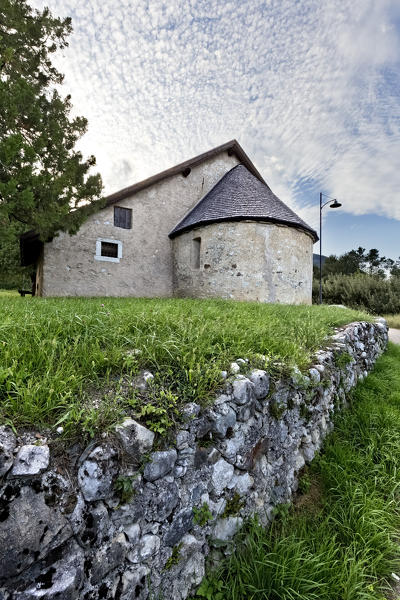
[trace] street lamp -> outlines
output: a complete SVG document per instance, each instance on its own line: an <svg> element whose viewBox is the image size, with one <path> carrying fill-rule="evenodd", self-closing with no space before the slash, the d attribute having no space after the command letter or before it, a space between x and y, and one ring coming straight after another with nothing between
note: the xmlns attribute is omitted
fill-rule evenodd
<svg viewBox="0 0 400 600"><path fill-rule="evenodd" d="M320 192L320 236L319 234L320 242L319 265L320 270L319 279L319 304L322 305L322 209L328 204L332 201L334 201L330 204L330 208L338 208L342 206L336 199ZM329 198L329 200L322 205L322 196Z"/></svg>

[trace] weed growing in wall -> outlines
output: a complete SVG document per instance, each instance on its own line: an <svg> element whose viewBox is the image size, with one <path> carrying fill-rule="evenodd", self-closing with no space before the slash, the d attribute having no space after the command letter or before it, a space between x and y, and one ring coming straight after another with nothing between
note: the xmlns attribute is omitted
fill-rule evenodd
<svg viewBox="0 0 400 600"><path fill-rule="evenodd" d="M131 500L135 493L133 486L133 482L135 478L131 476L119 476L116 480L114 484L115 493L116 492L120 499L120 504L126 504Z"/></svg>
<svg viewBox="0 0 400 600"><path fill-rule="evenodd" d="M205 502L199 507L193 507L193 520L196 524L200 526L205 526L211 519L212 521L213 516L211 512L207 503Z"/></svg>
<svg viewBox="0 0 400 600"><path fill-rule="evenodd" d="M347 352L338 352L334 354L334 360L337 367L341 369L346 367L353 362L354 362L354 358Z"/></svg>
<svg viewBox="0 0 400 600"><path fill-rule="evenodd" d="M285 405L280 403L277 401L271 401L269 405L269 411L272 417L276 419L276 420L280 420L283 415L285 411Z"/></svg>
<svg viewBox="0 0 400 600"><path fill-rule="evenodd" d="M172 567L178 564L181 558L180 551L183 545L181 542L173 547L171 556L168 559L163 570L166 571L170 570Z"/></svg>
<svg viewBox="0 0 400 600"><path fill-rule="evenodd" d="M164 435L176 424L176 420L179 415L179 398L169 390L160 389L156 384L150 387L150 392L144 401L140 396L136 396L130 401L130 405L134 408L135 416L145 424L152 431L160 435Z"/></svg>
<svg viewBox="0 0 400 600"><path fill-rule="evenodd" d="M220 517L225 518L233 516L237 516L245 504L245 502L236 491L231 498L226 501L226 505L224 511Z"/></svg>

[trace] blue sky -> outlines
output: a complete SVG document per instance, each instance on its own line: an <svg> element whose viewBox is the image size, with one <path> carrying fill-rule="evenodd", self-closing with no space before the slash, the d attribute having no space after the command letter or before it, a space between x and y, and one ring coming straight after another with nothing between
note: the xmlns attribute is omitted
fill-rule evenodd
<svg viewBox="0 0 400 600"><path fill-rule="evenodd" d="M341 211L324 210L324 254L340 253L355 247L376 247L384 254L396 259L400 254L400 0L250 0L133 0L33 0L33 6L48 5L54 14L72 17L74 30L68 48L56 57L57 66L65 74L64 91L71 94L75 112L89 118L89 130L79 145L85 154L94 153L108 194L236 137L276 194L314 227L318 227L319 191L338 198L343 205Z"/></svg>

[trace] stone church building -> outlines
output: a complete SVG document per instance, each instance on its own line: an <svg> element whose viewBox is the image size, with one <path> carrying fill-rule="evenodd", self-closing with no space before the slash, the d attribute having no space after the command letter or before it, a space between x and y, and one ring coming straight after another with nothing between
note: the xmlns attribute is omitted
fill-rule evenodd
<svg viewBox="0 0 400 600"><path fill-rule="evenodd" d="M89 217L74 236L63 232L43 245L34 234L25 234L21 240L22 264L36 263L36 294L40 296L89 296L230 298L235 299L298 304L311 303L313 244L318 239L317 234L273 193L237 141L234 140L115 193L107 198L105 207Z"/></svg>

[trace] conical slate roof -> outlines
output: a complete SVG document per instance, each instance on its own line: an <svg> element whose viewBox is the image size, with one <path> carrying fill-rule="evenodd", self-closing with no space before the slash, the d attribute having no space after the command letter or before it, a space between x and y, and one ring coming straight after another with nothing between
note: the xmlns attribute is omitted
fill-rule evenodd
<svg viewBox="0 0 400 600"><path fill-rule="evenodd" d="M312 235L314 242L318 240L317 233L301 219L274 194L268 186L249 172L245 166L239 164L224 175L216 185L211 189L169 234L171 238L196 226L222 221L252 220L273 222L303 229Z"/></svg>

